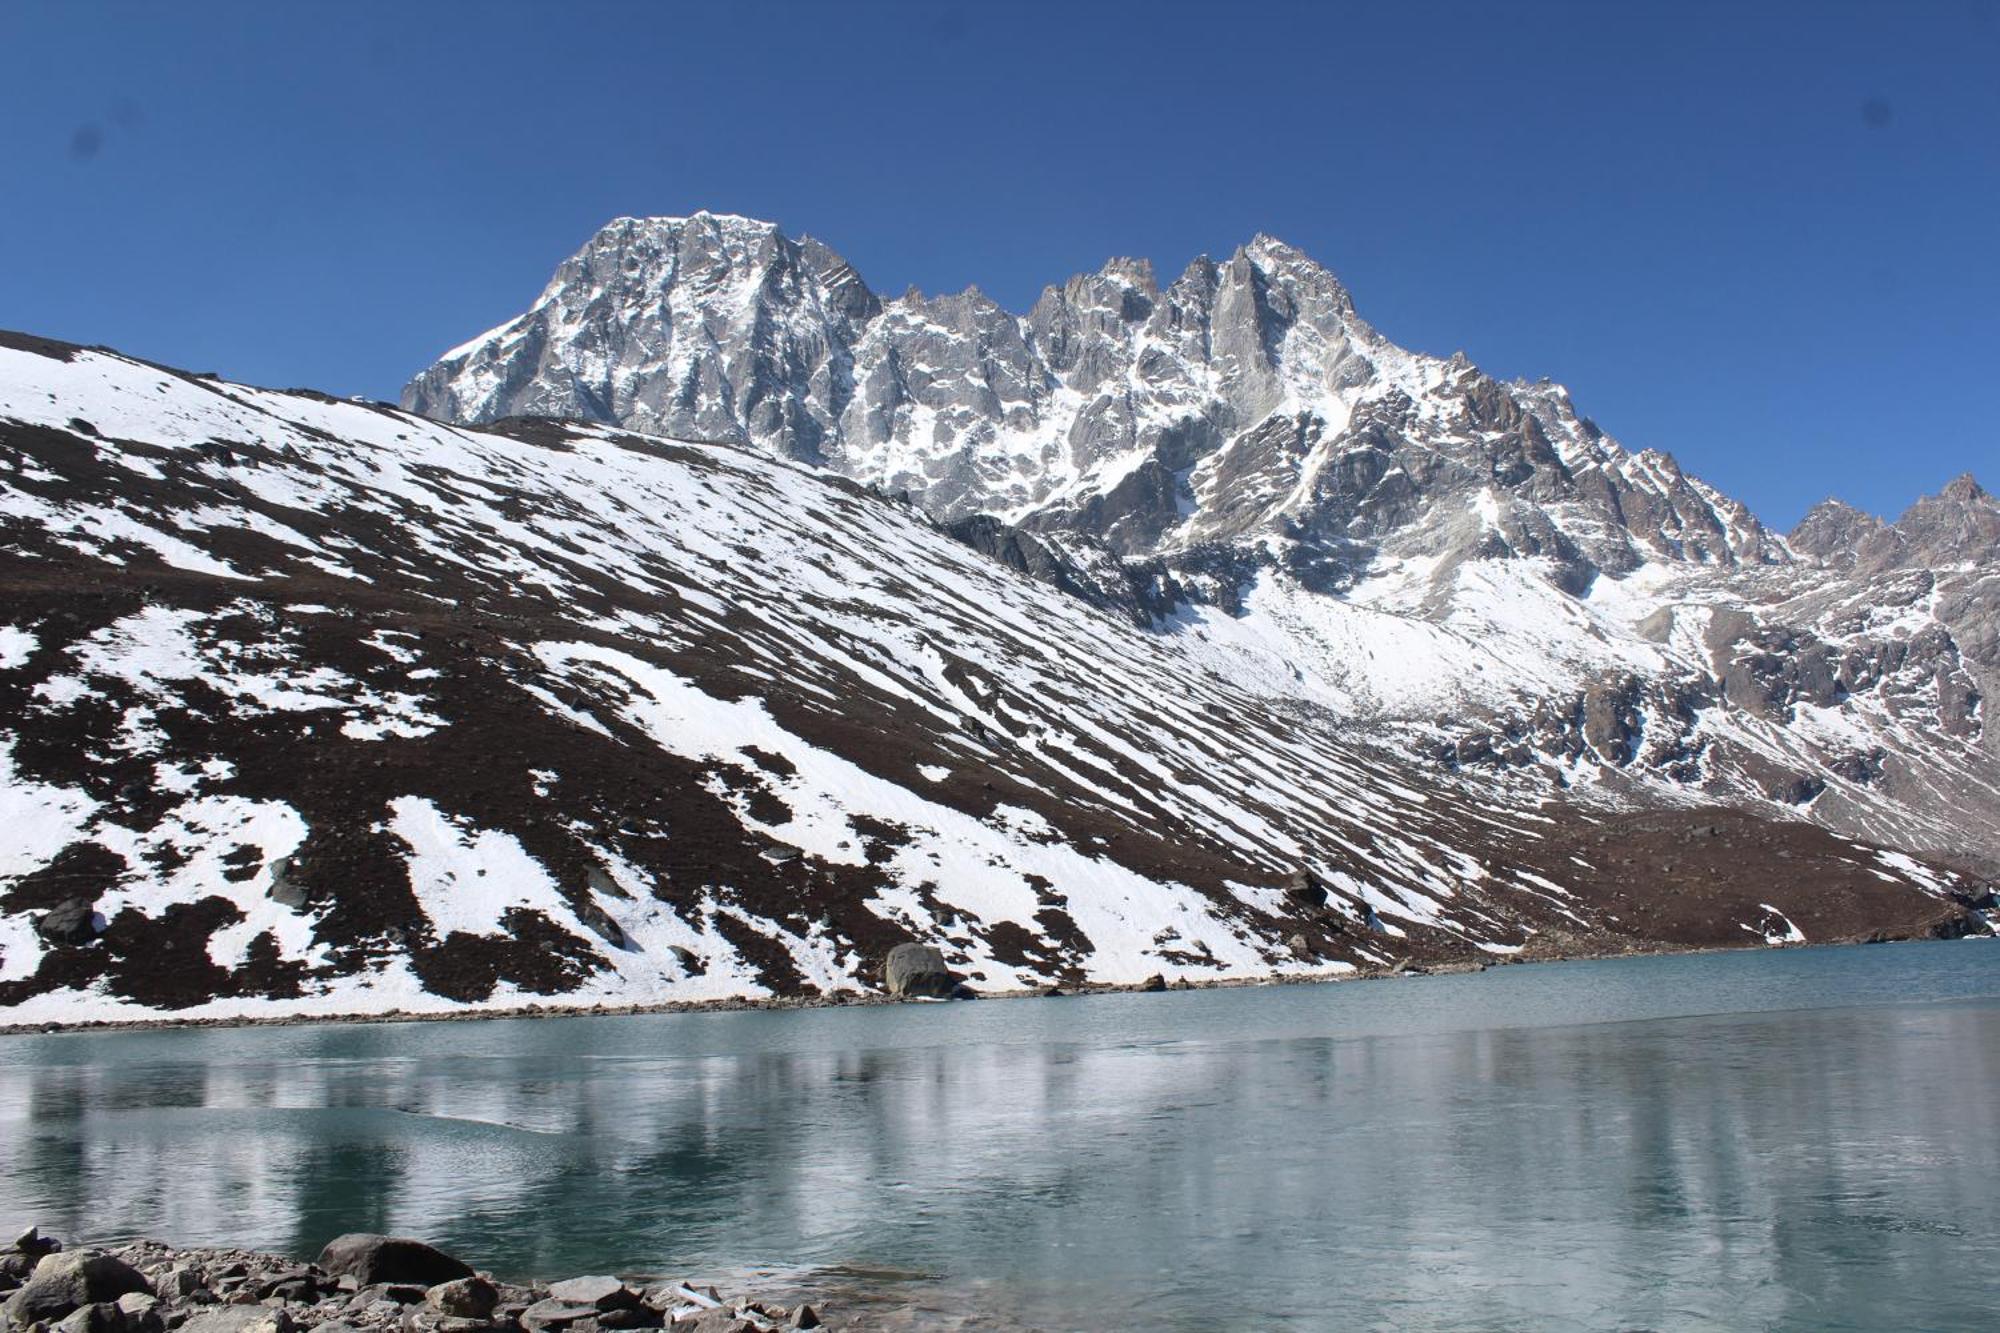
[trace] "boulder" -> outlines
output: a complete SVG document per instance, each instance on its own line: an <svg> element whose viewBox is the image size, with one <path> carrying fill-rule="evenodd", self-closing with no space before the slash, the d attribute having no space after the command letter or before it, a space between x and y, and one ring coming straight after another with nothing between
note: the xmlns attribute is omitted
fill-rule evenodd
<svg viewBox="0 0 2000 1333"><path fill-rule="evenodd" d="M14 1239L14 1248L17 1253L38 1261L43 1256L60 1251L63 1247L59 1241L42 1236L37 1226L30 1226Z"/></svg>
<svg viewBox="0 0 2000 1333"><path fill-rule="evenodd" d="M481 1320L490 1318L498 1303L499 1295L497 1288L486 1279L475 1276L436 1285L425 1292L424 1304L444 1316Z"/></svg>
<svg viewBox="0 0 2000 1333"><path fill-rule="evenodd" d="M564 1329L585 1319L594 1319L598 1312L596 1305L569 1302L551 1298L535 1302L519 1316L522 1327L532 1333L548 1329Z"/></svg>
<svg viewBox="0 0 2000 1333"><path fill-rule="evenodd" d="M251 1304L223 1306L198 1311L189 1317L176 1333L294 1333L298 1325L284 1308Z"/></svg>
<svg viewBox="0 0 2000 1333"><path fill-rule="evenodd" d="M16 1329L35 1322L54 1322L87 1305L115 1302L119 1297L134 1292L151 1292L150 1283L135 1269L103 1251L85 1249L44 1255L25 1284L7 1300L4 1311Z"/></svg>
<svg viewBox="0 0 2000 1333"><path fill-rule="evenodd" d="M142 1292L132 1292L118 1298L116 1304L129 1320L141 1319L156 1313L159 1301L157 1296Z"/></svg>
<svg viewBox="0 0 2000 1333"><path fill-rule="evenodd" d="M490 1320L444 1315L424 1305L412 1305L404 1309L398 1321L402 1333L486 1333L495 1327ZM588 1325L580 1324L573 1326L581 1333Z"/></svg>
<svg viewBox="0 0 2000 1333"><path fill-rule="evenodd" d="M937 998L951 998L958 985L958 980L950 971L941 952L932 946L906 942L890 950L884 965L884 980L886 988L891 995Z"/></svg>
<svg viewBox="0 0 2000 1333"><path fill-rule="evenodd" d="M657 1312L664 1312L685 1306L708 1308L721 1304L719 1298L699 1291L683 1281L649 1288L643 1298L647 1307Z"/></svg>
<svg viewBox="0 0 2000 1333"><path fill-rule="evenodd" d="M1294 956L1302 960L1309 959L1313 956L1310 943L1303 933L1295 933L1286 941L1287 947Z"/></svg>
<svg viewBox="0 0 2000 1333"><path fill-rule="evenodd" d="M378 1284L414 1284L425 1288L475 1275L471 1267L421 1241L364 1233L351 1233L331 1240L322 1250L317 1265L333 1276L352 1275L363 1288Z"/></svg>
<svg viewBox="0 0 2000 1333"><path fill-rule="evenodd" d="M1288 901L1296 908L1313 909L1323 907L1328 899L1328 891L1309 869L1300 869L1286 881L1283 891Z"/></svg>
<svg viewBox="0 0 2000 1333"><path fill-rule="evenodd" d="M107 1302L81 1306L54 1324L55 1333L126 1333L127 1323L125 1314L117 1304Z"/></svg>
<svg viewBox="0 0 2000 1333"><path fill-rule="evenodd" d="M215 1294L210 1290L202 1273L191 1266L179 1265L168 1270L157 1279L155 1286L157 1293L170 1302L182 1302L194 1304L212 1304L216 1302Z"/></svg>
<svg viewBox="0 0 2000 1333"><path fill-rule="evenodd" d="M793 1315L791 1321L791 1327L798 1329L806 1329L815 1328L821 1326L821 1321L813 1307L809 1304L801 1304Z"/></svg>
<svg viewBox="0 0 2000 1333"><path fill-rule="evenodd" d="M47 943L58 945L85 945L97 937L98 931L94 902L88 898L74 897L65 900L42 914L35 921L34 930Z"/></svg>
<svg viewBox="0 0 2000 1333"><path fill-rule="evenodd" d="M1167 990L1167 983L1163 975L1156 973L1144 980L1139 987L1141 991L1151 993L1163 992Z"/></svg>
<svg viewBox="0 0 2000 1333"><path fill-rule="evenodd" d="M412 1283L379 1283L361 1289L348 1299L347 1305L349 1309L360 1310L379 1303L387 1303L399 1307L420 1304L425 1300L427 1290L423 1285Z"/></svg>
<svg viewBox="0 0 2000 1333"><path fill-rule="evenodd" d="M311 1303L320 1299L323 1286L329 1286L313 1270L298 1268L287 1268L263 1277L251 1288L258 1300L274 1297L284 1300Z"/></svg>
<svg viewBox="0 0 2000 1333"><path fill-rule="evenodd" d="M550 1298L568 1303L589 1305L600 1311L638 1308L642 1303L640 1295L629 1288L618 1277L593 1275L578 1277L553 1283L549 1287Z"/></svg>
<svg viewBox="0 0 2000 1333"><path fill-rule="evenodd" d="M279 856L269 864L270 883L266 896L281 905L296 911L302 911L309 905L310 890L299 873L299 867L291 856Z"/></svg>

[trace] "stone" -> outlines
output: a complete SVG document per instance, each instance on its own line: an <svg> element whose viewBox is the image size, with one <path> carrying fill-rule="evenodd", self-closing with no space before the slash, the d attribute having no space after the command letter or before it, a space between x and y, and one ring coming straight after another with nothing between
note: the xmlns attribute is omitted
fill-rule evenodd
<svg viewBox="0 0 2000 1333"><path fill-rule="evenodd" d="M564 1329L584 1319L591 1319L598 1313L596 1305L575 1303L549 1298L537 1302L522 1313L520 1320L522 1327L532 1333L544 1329Z"/></svg>
<svg viewBox="0 0 2000 1333"><path fill-rule="evenodd" d="M180 1328L179 1333L295 1333L298 1324L284 1308L255 1305L243 1306L227 1306L203 1310L192 1315Z"/></svg>
<svg viewBox="0 0 2000 1333"><path fill-rule="evenodd" d="M126 1320L123 1312L116 1303L96 1303L80 1307L54 1324L55 1333L126 1333Z"/></svg>
<svg viewBox="0 0 2000 1333"><path fill-rule="evenodd" d="M85 1305L113 1302L119 1297L132 1292L151 1292L150 1283L134 1268L104 1251L87 1249L44 1255L22 1287L10 1296L3 1310L16 1328L35 1322L58 1320Z"/></svg>
<svg viewBox="0 0 2000 1333"><path fill-rule="evenodd" d="M280 856L269 863L270 884L266 896L281 905L296 911L302 911L308 906L310 898L309 889L298 873L299 868L292 856Z"/></svg>
<svg viewBox="0 0 2000 1333"><path fill-rule="evenodd" d="M397 1322L403 1333L455 1333L459 1330L475 1330L489 1327L488 1321L444 1315L421 1303L403 1307Z"/></svg>
<svg viewBox="0 0 2000 1333"><path fill-rule="evenodd" d="M322 1249L317 1266L336 1277L352 1274L363 1288L382 1283L412 1283L424 1288L475 1275L469 1266L418 1240L365 1233L351 1233L332 1240Z"/></svg>
<svg viewBox="0 0 2000 1333"><path fill-rule="evenodd" d="M1167 990L1167 984L1163 975L1156 973L1144 980L1139 987L1141 991L1151 993L1163 992Z"/></svg>
<svg viewBox="0 0 2000 1333"><path fill-rule="evenodd" d="M1297 958L1304 960L1312 957L1311 945L1303 933L1295 933L1286 940L1287 949Z"/></svg>
<svg viewBox="0 0 2000 1333"><path fill-rule="evenodd" d="M94 902L89 899L78 897L65 900L42 914L35 921L34 930L45 942L57 945L80 945L89 943L97 937L98 931Z"/></svg>
<svg viewBox="0 0 2000 1333"><path fill-rule="evenodd" d="M38 1226L31 1225L14 1239L14 1248L16 1252L38 1259L42 1256L60 1251L62 1247L61 1242L41 1235Z"/></svg>
<svg viewBox="0 0 2000 1333"><path fill-rule="evenodd" d="M481 1277L475 1276L435 1285L424 1293L424 1304L442 1315L472 1319L486 1319L491 1317L498 1303L499 1293L494 1284Z"/></svg>
<svg viewBox="0 0 2000 1333"><path fill-rule="evenodd" d="M707 1310L690 1324L676 1326L686 1328L695 1333L761 1333L762 1326L726 1308Z"/></svg>
<svg viewBox="0 0 2000 1333"><path fill-rule="evenodd" d="M884 965L884 982L889 994L908 997L950 998L958 985L958 979L950 971L941 952L932 946L913 943L896 945L889 953Z"/></svg>
<svg viewBox="0 0 2000 1333"><path fill-rule="evenodd" d="M1309 869L1301 869L1293 874L1284 885L1285 896L1294 906L1308 909L1324 907L1328 899L1328 891Z"/></svg>
<svg viewBox="0 0 2000 1333"><path fill-rule="evenodd" d="M821 1326L821 1321L817 1313L810 1304L802 1303L792 1317L790 1326L796 1329L807 1329Z"/></svg>
<svg viewBox="0 0 2000 1333"><path fill-rule="evenodd" d="M215 1297L208 1287L201 1273L190 1266L179 1265L169 1269L156 1280L155 1287L158 1294L170 1302L213 1303Z"/></svg>
<svg viewBox="0 0 2000 1333"><path fill-rule="evenodd" d="M311 1303L320 1299L322 1284L312 1271L294 1268L280 1271L256 1283L252 1289L260 1300L276 1297L284 1300Z"/></svg>
<svg viewBox="0 0 2000 1333"><path fill-rule="evenodd" d="M618 1308L600 1312L596 1318L596 1323L601 1329L616 1330L630 1330L656 1328L662 1326L663 1320L660 1314L642 1305L626 1308Z"/></svg>
<svg viewBox="0 0 2000 1333"><path fill-rule="evenodd" d="M400 1307L421 1303L425 1298L427 1288L413 1283L379 1283L361 1289L348 1302L349 1308L361 1308L377 1302L387 1302Z"/></svg>
<svg viewBox="0 0 2000 1333"><path fill-rule="evenodd" d="M639 1294L631 1290L619 1278L603 1275L589 1275L552 1283L549 1287L550 1298L568 1303L588 1305L603 1311L636 1308L642 1303Z"/></svg>

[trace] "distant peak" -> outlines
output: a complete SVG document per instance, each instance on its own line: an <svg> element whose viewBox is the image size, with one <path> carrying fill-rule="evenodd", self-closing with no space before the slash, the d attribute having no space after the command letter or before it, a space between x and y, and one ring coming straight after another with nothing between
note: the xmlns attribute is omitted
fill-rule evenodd
<svg viewBox="0 0 2000 1333"><path fill-rule="evenodd" d="M1332 277L1331 271L1300 249L1268 233L1258 232L1238 253L1246 255L1261 266L1274 266L1299 269Z"/></svg>
<svg viewBox="0 0 2000 1333"><path fill-rule="evenodd" d="M700 210L686 216L618 217L598 229L597 238L620 238L637 233L678 234L693 225L727 233L766 235L783 235L782 229L774 223L741 215Z"/></svg>
<svg viewBox="0 0 2000 1333"><path fill-rule="evenodd" d="M1972 503L1991 498L1988 492L1983 489L1972 473L1968 471L1955 478L1942 489L1940 497L1964 503Z"/></svg>
<svg viewBox="0 0 2000 1333"><path fill-rule="evenodd" d="M1119 256L1108 259L1099 271L1102 276L1117 279L1148 290L1155 288L1157 283L1154 267L1150 259Z"/></svg>
<svg viewBox="0 0 2000 1333"><path fill-rule="evenodd" d="M1277 280L1281 285L1319 291L1329 297L1342 315L1351 317L1354 313L1351 296L1336 274L1301 250L1267 233L1259 232L1244 246L1238 249L1233 259L1245 262L1268 278Z"/></svg>

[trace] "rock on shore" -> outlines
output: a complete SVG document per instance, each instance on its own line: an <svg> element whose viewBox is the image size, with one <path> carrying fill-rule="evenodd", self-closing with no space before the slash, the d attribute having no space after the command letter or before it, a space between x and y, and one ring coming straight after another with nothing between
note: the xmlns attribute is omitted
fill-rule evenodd
<svg viewBox="0 0 2000 1333"><path fill-rule="evenodd" d="M311 1264L268 1253L213 1249L178 1249L148 1239L98 1248L67 1249L30 1227L0 1259L0 1333L366 1333L591 1333L654 1329L692 1333L761 1333L823 1326L821 1313L808 1304L784 1307L745 1298L726 1298L712 1286L589 1275L551 1283L504 1283L419 1240L359 1233L336 1237ZM859 1327L833 1319L828 1327Z"/></svg>

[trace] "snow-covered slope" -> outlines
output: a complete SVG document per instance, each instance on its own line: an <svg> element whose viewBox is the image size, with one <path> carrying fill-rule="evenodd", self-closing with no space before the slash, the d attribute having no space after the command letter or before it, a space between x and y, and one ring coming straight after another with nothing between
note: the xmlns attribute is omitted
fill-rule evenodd
<svg viewBox="0 0 2000 1333"><path fill-rule="evenodd" d="M532 310L443 358L408 387L405 407L470 423L530 413L750 444L913 499L986 551L1158 630L1199 662L1264 694L1324 706L1436 761L1596 789L1608 800L1729 801L2000 868L2000 742L1985 726L1982 701L2000 688L2000 507L1968 477L1892 524L1824 506L1788 541L1661 453L1628 451L1580 415L1560 385L1496 381L1466 362L1397 348L1362 320L1336 277L1290 246L1261 235L1220 263L1199 259L1163 289L1146 262L1122 259L1048 290L1026 315L1009 314L979 293L880 299L827 247L747 218L701 215L612 222L561 268Z"/></svg>
<svg viewBox="0 0 2000 1333"><path fill-rule="evenodd" d="M1801 821L1629 800L1613 821L1525 769L1453 770L1411 750L1405 733L1355 725L1254 634L1285 621L1279 609L1234 619L1197 607L1163 630L1026 575L960 541L917 508L767 452L542 421L463 429L380 406L245 388L92 350L0 336L0 808L0 1002L13 1022L142 1015L316 1012L697 999L870 987L895 942L935 941L976 987L1336 969L1412 959L1960 930L1968 915L1950 874L1895 850L1842 840Z"/></svg>

